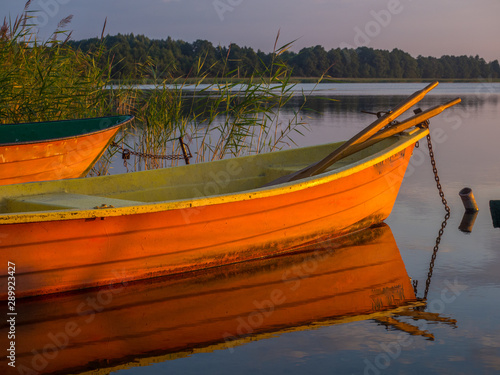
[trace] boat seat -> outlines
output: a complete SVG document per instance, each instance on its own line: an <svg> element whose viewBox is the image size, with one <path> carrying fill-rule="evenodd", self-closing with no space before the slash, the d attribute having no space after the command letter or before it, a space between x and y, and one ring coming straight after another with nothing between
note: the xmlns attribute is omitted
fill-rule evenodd
<svg viewBox="0 0 500 375"><path fill-rule="evenodd" d="M51 194L43 194L30 196L26 196L14 198L7 198L7 204L11 212L36 211L40 211L62 209L84 209L107 208L120 207L143 204L143 202L112 198L81 194L63 193L53 193Z"/></svg>

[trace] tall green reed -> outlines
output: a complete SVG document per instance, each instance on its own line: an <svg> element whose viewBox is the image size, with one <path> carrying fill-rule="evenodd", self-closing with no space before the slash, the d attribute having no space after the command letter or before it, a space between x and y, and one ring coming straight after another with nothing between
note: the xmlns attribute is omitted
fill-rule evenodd
<svg viewBox="0 0 500 375"><path fill-rule="evenodd" d="M36 12L28 9L30 2L28 1L23 14L8 22L5 18L0 34L0 114L0 123L16 123L102 116L110 111L110 103L106 89L110 79L110 65L102 62L104 49L98 50L91 54L72 49L66 43L71 34L62 30L71 20L71 15L60 22L56 30L48 40L41 41L36 38L34 21Z"/></svg>
<svg viewBox="0 0 500 375"><path fill-rule="evenodd" d="M188 135L194 145L196 162L208 161L247 154L273 151L293 142L293 135L300 132L307 127L301 117L301 110L306 102L305 96L301 107L288 117L282 115L283 109L295 94L295 85L290 83L291 71L280 59L280 55L288 49L291 44L275 49L271 63L262 70L256 72L243 82L237 79L238 71L226 71L227 59L223 65L222 73L208 84L204 84L207 76L204 72L212 71L212 66L205 67L201 57L194 73L199 79L193 84L187 86L187 79L170 79L158 82L155 90L147 94L149 98L138 112L138 117L147 123L146 131L143 130L140 145L147 145L149 152L161 151L165 141L175 139L180 136ZM174 147L173 152L181 152Z"/></svg>
<svg viewBox="0 0 500 375"><path fill-rule="evenodd" d="M63 30L72 18L63 19L51 37L45 41L39 41L35 36L36 11L29 10L29 0L22 15L13 20L5 20L0 33L0 123L13 123L43 121L90 117L129 113L136 115L136 121L124 131L121 144L145 155L180 154L178 137L185 137L190 140L196 162L208 161L247 154L273 151L293 142L293 135L307 127L301 118L301 107L291 117L282 116L283 109L294 95L294 85L290 83L291 71L279 58L292 44L277 48L278 34L272 61L243 82L236 79L239 75L237 70L230 71L227 57L218 76L207 84L206 79L215 66L205 66L205 60L201 57L193 70L196 81L192 83L192 77L176 77L174 72L167 74L168 79L162 79L166 72L159 73L151 61L136 66L140 77L154 82L154 89L142 89L134 78L124 76L118 84L112 80L111 73L113 65L113 51L108 51L102 42L94 50L85 53L66 45L72 34ZM133 170L158 168L178 164L177 160L171 161L155 158L139 158L134 161ZM107 174L117 149L110 147L90 175Z"/></svg>

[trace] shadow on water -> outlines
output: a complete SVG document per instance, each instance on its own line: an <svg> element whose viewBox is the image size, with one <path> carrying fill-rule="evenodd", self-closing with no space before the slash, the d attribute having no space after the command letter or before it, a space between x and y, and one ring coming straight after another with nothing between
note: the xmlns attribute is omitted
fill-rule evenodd
<svg viewBox="0 0 500 375"><path fill-rule="evenodd" d="M299 246L294 254L232 265L176 277L161 278L75 293L55 295L18 301L17 340L17 370L27 373L77 373L101 369L106 372L183 358L193 354L224 350L231 351L242 345L290 332L309 331L321 328L364 321L409 335L434 340L434 334L414 323L418 321L439 322L454 326L457 321L425 310L426 301L417 298L391 230L387 223L340 238L324 240ZM8 325L2 324L0 336L7 337ZM430 285L431 269L426 285L425 297ZM5 358L0 361L0 365L7 369ZM435 248L432 263L437 253Z"/></svg>

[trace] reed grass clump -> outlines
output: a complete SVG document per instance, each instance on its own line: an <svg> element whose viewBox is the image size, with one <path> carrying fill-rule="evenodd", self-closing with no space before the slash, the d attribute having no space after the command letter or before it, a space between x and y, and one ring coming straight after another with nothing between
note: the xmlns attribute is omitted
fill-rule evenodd
<svg viewBox="0 0 500 375"><path fill-rule="evenodd" d="M277 49L277 36L272 63L243 82L236 81L238 71L229 71L227 58L218 77L205 84L208 72L213 72L213 66L205 66L204 59L200 58L195 69L196 80L186 77L162 79L151 62L136 65L141 79L154 82L154 86L144 89L129 77L122 77L119 83L113 82L111 74L113 63L112 53L101 42L94 50L85 53L68 45L71 34L64 29L71 20L71 16L62 20L51 37L44 41L37 40L35 30L36 11L30 10L29 0L22 15L13 20L5 19L0 33L0 123L32 122L103 116L126 113L135 115L136 119L130 127L125 129L120 140L121 145L143 154L159 155L180 153L177 137L183 137L189 142L196 162L208 161L247 154L276 150L293 142L293 134L306 128L299 111L284 117L283 109L294 95L294 85L290 83L291 72L280 59L280 55L288 49L291 43ZM159 158L138 157L134 160L132 170L159 168L178 163ZM99 175L108 173L116 148L110 148L90 174Z"/></svg>
<svg viewBox="0 0 500 375"><path fill-rule="evenodd" d="M71 48L65 43L71 35L62 30L71 20L71 15L60 22L57 29L47 41L40 41L35 37L34 27L35 13L28 9L29 1L24 13L11 22L4 20L0 33L0 111L0 123L18 123L102 116L110 112L106 89L110 81L109 66L100 61L103 57L102 50L86 54Z"/></svg>
<svg viewBox="0 0 500 375"><path fill-rule="evenodd" d="M302 121L301 112L306 102L305 94L301 106L291 116L282 114L284 108L296 94L295 85L290 82L291 72L280 59L280 55L288 49L291 44L277 48L277 36L272 62L262 71L257 72L243 82L237 80L238 71L223 71L218 78L211 79L209 84L204 84L207 74L203 72L213 71L211 66L205 67L202 58L198 63L195 75L201 77L194 83L185 79L169 79L161 81L155 80L155 88L144 94L147 99L138 108L136 115L140 123L147 124L138 134L136 146L146 153L179 152L179 147L165 148L165 143L186 135L195 150L196 162L210 161L249 154L273 151L293 143L294 134L307 129L307 124ZM224 69L229 64L225 60ZM148 168L147 161L143 167ZM153 73L153 77L160 76Z"/></svg>

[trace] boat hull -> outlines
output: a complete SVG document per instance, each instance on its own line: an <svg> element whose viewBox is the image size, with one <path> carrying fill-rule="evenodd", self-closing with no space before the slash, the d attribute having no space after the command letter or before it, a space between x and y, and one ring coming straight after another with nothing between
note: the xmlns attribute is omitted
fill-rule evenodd
<svg viewBox="0 0 500 375"><path fill-rule="evenodd" d="M53 139L17 142L6 144L0 144L0 185L4 185L38 181L58 180L85 176L101 156L124 123L122 120L117 125L112 121L101 121L100 129L87 133ZM67 121L69 129L73 123L80 124L82 128L77 128L74 132L82 132L90 121L95 119L84 120L60 121L41 123L44 125L30 124L34 128L38 127L45 128L52 123L56 128ZM126 121L130 121L130 117L122 116ZM21 124L25 127L19 131L26 131L26 124ZM1 125L5 127L15 127L15 125ZM43 132L42 129L36 132Z"/></svg>
<svg viewBox="0 0 500 375"><path fill-rule="evenodd" d="M388 217L392 209L414 146L414 140L395 150L374 164L363 164L341 177L309 184L307 188L288 191L288 186L279 187L279 194L250 194L244 199L219 199L217 204L196 206L142 213L132 209L121 215L6 224L1 225L0 260L6 264L9 260L16 264L16 295L23 297L105 285L185 272L293 252L296 245L324 236L335 237L379 223ZM7 298L7 276L5 272L0 279L0 298Z"/></svg>

